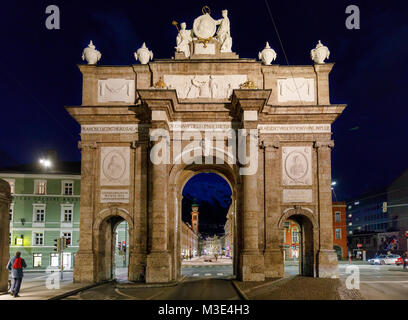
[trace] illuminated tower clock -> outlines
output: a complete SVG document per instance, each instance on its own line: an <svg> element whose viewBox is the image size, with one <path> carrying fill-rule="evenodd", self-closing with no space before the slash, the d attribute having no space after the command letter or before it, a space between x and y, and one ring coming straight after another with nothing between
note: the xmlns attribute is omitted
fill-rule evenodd
<svg viewBox="0 0 408 320"><path fill-rule="evenodd" d="M198 218L199 212L198 210L199 206L196 199L194 199L192 206L192 213L191 211L192 219L192 228L195 234L198 234Z"/></svg>

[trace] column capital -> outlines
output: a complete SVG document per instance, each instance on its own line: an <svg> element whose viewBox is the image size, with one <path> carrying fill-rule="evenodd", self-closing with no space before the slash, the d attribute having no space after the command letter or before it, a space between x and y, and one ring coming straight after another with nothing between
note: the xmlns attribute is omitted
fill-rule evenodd
<svg viewBox="0 0 408 320"><path fill-rule="evenodd" d="M275 151L280 148L280 142L278 141L261 141L260 148L262 149L266 149L268 151Z"/></svg>
<svg viewBox="0 0 408 320"><path fill-rule="evenodd" d="M334 146L334 142L333 140L329 140L327 141L315 141L314 144L314 148L318 149L321 148L328 148L332 149Z"/></svg>
<svg viewBox="0 0 408 320"><path fill-rule="evenodd" d="M94 141L90 142L78 141L78 149L83 150L81 149L86 148L97 149L98 145L97 147L97 142Z"/></svg>

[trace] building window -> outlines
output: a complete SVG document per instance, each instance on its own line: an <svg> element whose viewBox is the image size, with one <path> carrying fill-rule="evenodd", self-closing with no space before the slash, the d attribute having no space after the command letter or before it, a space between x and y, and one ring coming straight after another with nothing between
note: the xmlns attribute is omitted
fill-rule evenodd
<svg viewBox="0 0 408 320"><path fill-rule="evenodd" d="M71 232L65 232L61 234L63 235L62 236L66 238L66 242L67 246L70 246L71 244L71 239L72 237Z"/></svg>
<svg viewBox="0 0 408 320"><path fill-rule="evenodd" d="M292 232L292 243L298 243L299 241L299 233L295 228Z"/></svg>
<svg viewBox="0 0 408 320"><path fill-rule="evenodd" d="M43 204L40 205L36 204L38 205L33 205L33 222L35 222L44 223L45 219L45 205Z"/></svg>
<svg viewBox="0 0 408 320"><path fill-rule="evenodd" d="M64 181L66 180L62 181L62 194L65 195L73 195L74 182L72 181Z"/></svg>
<svg viewBox="0 0 408 320"><path fill-rule="evenodd" d="M41 267L42 263L42 254L36 253L34 253L33 256L33 266L36 267Z"/></svg>
<svg viewBox="0 0 408 320"><path fill-rule="evenodd" d="M341 222L341 212L335 212L335 222Z"/></svg>
<svg viewBox="0 0 408 320"><path fill-rule="evenodd" d="M43 233L34 233L34 245L38 246L42 246L43 244L44 237Z"/></svg>
<svg viewBox="0 0 408 320"><path fill-rule="evenodd" d="M50 258L51 263L49 264L53 267L58 267L59 265L59 254L57 253L51 253Z"/></svg>
<svg viewBox="0 0 408 320"><path fill-rule="evenodd" d="M336 228L335 233L335 238L337 239L341 239L341 228Z"/></svg>
<svg viewBox="0 0 408 320"><path fill-rule="evenodd" d="M46 189L47 181L45 180L35 180L35 188L34 192L35 194L44 195L46 194Z"/></svg>
<svg viewBox="0 0 408 320"><path fill-rule="evenodd" d="M14 194L15 192L15 180L13 179L3 179L8 182L10 186L10 190L11 194Z"/></svg>
<svg viewBox="0 0 408 320"><path fill-rule="evenodd" d="M64 223L68 223L68 224L72 223L73 219L73 204L62 204L61 207L61 221Z"/></svg>

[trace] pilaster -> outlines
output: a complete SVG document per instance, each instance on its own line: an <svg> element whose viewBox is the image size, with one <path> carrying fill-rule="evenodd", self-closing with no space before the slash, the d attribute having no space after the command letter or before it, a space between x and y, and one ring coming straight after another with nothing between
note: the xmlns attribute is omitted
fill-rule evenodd
<svg viewBox="0 0 408 320"><path fill-rule="evenodd" d="M97 278L97 259L93 245L93 222L95 179L96 174L95 170L97 154L97 143L80 141L78 146L81 150L81 188L80 211L80 230L79 249L75 257L74 278L74 282L96 282Z"/></svg>
<svg viewBox="0 0 408 320"><path fill-rule="evenodd" d="M338 263L337 256L333 248L333 237L332 214L332 202L331 179L331 150L334 146L334 142L330 140L328 141L317 141L314 145L317 151L318 195L318 205L319 233L319 248L317 254L317 271L318 277L327 278L338 277Z"/></svg>
<svg viewBox="0 0 408 320"><path fill-rule="evenodd" d="M270 142L264 142L262 146L264 150L265 164L265 223L267 227L265 229L265 249L264 253L265 267L265 277L284 277L284 265L282 246L282 230L278 228L277 222L281 214L280 209L280 202L281 160L280 154L281 150L279 141L274 141Z"/></svg>

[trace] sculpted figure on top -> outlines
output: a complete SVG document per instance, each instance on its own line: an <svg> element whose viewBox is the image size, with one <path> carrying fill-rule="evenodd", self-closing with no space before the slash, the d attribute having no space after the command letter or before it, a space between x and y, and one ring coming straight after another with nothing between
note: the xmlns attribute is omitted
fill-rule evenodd
<svg viewBox="0 0 408 320"><path fill-rule="evenodd" d="M187 58L190 57L190 48L189 43L192 42L192 30L187 30L186 27L186 23L184 22L180 24L181 29L180 29L176 39L177 46L175 48L177 52L179 52L184 53Z"/></svg>
<svg viewBox="0 0 408 320"><path fill-rule="evenodd" d="M222 10L222 18L218 20L214 20L210 15L210 10L207 6L202 9L203 14L194 20L193 29L191 30L186 29L186 23L184 22L180 24L181 29L177 28L178 23L174 20L172 25L175 25L178 30L178 34L176 40L177 46L175 47L176 51L184 53L186 57L190 57L190 42L197 39L204 43L204 47L213 38L220 43L220 52L231 52L232 44L232 38L230 34L230 21L228 17L228 10Z"/></svg>
<svg viewBox="0 0 408 320"><path fill-rule="evenodd" d="M228 16L228 11L223 9L222 14L223 18L216 21L217 25L219 25L217 32L217 40L220 42L221 46L221 52L231 52L232 42L232 38L230 35L230 22Z"/></svg>

